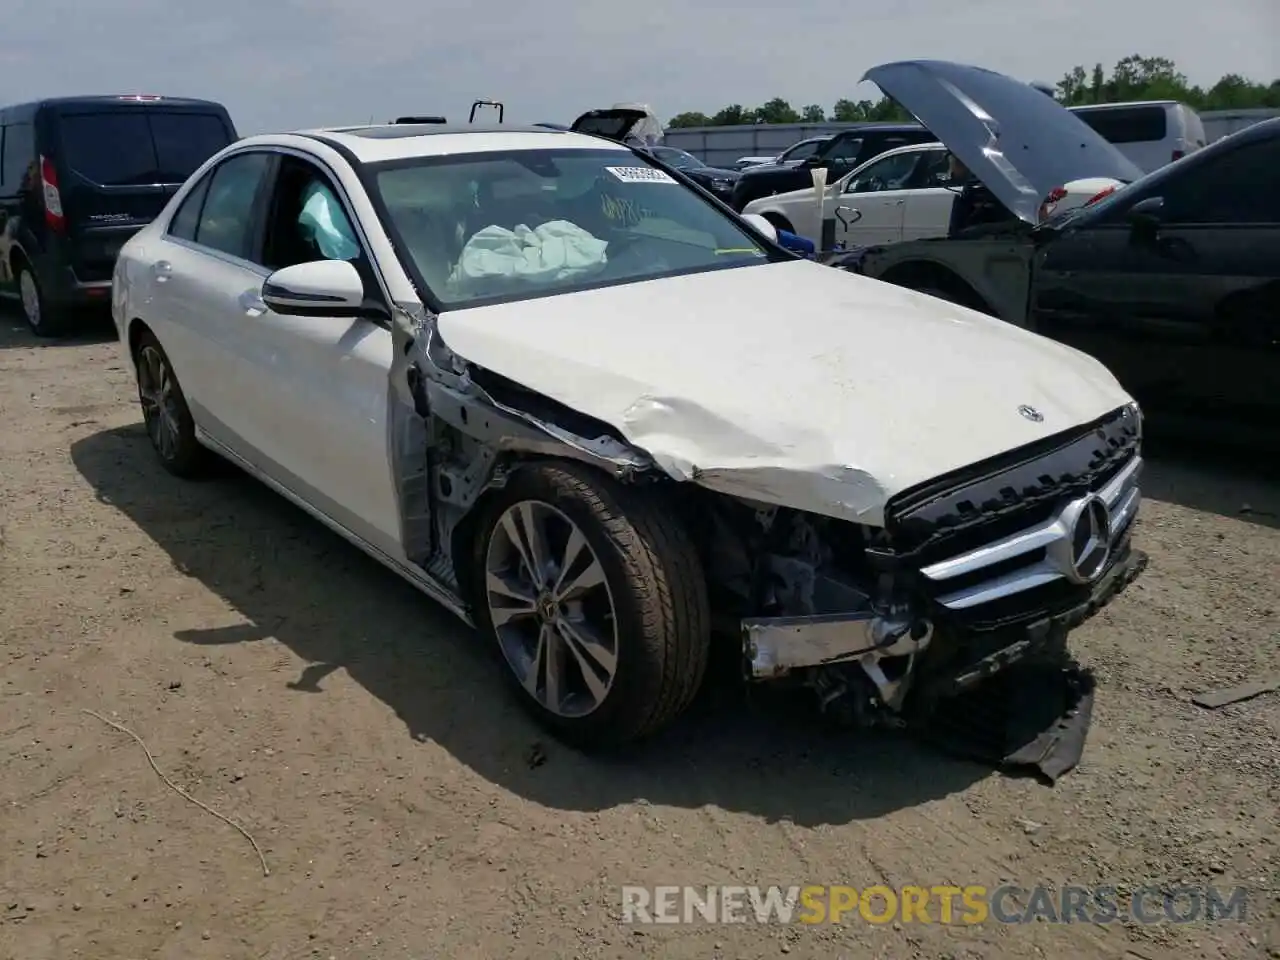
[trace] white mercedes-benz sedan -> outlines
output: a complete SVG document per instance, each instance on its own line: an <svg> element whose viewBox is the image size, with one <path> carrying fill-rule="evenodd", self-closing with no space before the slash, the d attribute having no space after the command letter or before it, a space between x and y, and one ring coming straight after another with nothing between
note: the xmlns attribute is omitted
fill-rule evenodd
<svg viewBox="0 0 1280 960"><path fill-rule="evenodd" d="M799 681L858 720L906 722L1008 665L1064 646L1066 631L1124 587L1146 562L1129 540L1139 501L1141 425L1139 410L1102 364L1074 350L958 306L799 258L780 247L767 224L738 217L658 161L614 141L546 128L388 125L247 137L212 157L123 249L114 273L113 311L122 347L136 371L142 414L160 463L179 478L197 475L213 453L238 464L473 625L533 714L569 742L593 747L634 741L671 723L691 701L704 675L713 635L738 645L749 678Z"/></svg>

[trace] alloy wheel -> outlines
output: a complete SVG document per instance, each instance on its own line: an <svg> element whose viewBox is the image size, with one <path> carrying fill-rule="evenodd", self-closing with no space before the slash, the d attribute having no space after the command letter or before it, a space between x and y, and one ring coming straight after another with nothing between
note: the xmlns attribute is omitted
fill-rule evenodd
<svg viewBox="0 0 1280 960"><path fill-rule="evenodd" d="M140 351L137 362L139 395L147 432L157 452L166 461L172 460L177 453L180 436L180 422L176 384L165 358L154 346L147 345Z"/></svg>
<svg viewBox="0 0 1280 960"><path fill-rule="evenodd" d="M618 642L616 610L603 565L577 524L558 509L540 501L524 500L507 507L492 529L485 557L485 595L490 617L503 656L525 690L545 709L563 718L583 717L597 709L609 694L617 672Z"/></svg>

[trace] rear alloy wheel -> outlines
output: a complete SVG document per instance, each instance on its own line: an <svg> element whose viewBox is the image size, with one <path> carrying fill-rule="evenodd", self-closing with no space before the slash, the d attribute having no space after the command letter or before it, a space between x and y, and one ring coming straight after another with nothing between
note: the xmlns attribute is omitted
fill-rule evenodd
<svg viewBox="0 0 1280 960"><path fill-rule="evenodd" d="M207 465L208 453L196 438L194 424L183 393L166 354L152 333L144 332L137 345L135 360L139 399L146 429L154 450L165 469L179 477L190 478L201 474Z"/></svg>
<svg viewBox="0 0 1280 960"><path fill-rule="evenodd" d="M25 263L19 266L17 279L24 320L35 335L43 337L57 337L64 332L67 320L65 311L51 308L47 303L32 269Z"/></svg>
<svg viewBox="0 0 1280 960"><path fill-rule="evenodd" d="M649 736L674 721L690 703L702 681L709 649L709 618L704 575L696 552L682 528L656 501L577 464L546 463L518 470L488 511L477 544L476 625L494 639L521 700L537 719L566 741L585 747L619 746Z"/></svg>

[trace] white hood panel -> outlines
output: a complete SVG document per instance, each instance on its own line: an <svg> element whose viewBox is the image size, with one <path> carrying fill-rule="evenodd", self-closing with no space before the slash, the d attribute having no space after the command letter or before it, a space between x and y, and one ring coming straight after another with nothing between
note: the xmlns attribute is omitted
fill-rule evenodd
<svg viewBox="0 0 1280 960"><path fill-rule="evenodd" d="M721 492L873 525L882 525L886 500L908 487L1100 417L1131 400L1104 366L1081 352L975 312L912 291L805 260L731 269L444 313L439 318L439 335L457 355L616 428L628 442L648 452L668 474ZM1038 423L1018 413L1025 404L1044 414Z"/></svg>

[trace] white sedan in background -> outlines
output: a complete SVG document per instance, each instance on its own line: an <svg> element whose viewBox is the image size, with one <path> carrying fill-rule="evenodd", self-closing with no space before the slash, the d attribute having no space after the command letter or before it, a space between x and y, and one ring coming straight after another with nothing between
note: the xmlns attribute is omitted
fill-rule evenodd
<svg viewBox="0 0 1280 960"><path fill-rule="evenodd" d="M905 145L879 155L826 187L820 211L814 187L756 199L745 206L742 213L762 215L780 229L787 230L821 244L823 219L834 219L834 243L846 248L946 236L958 190L949 176L950 151L943 143ZM1042 218L1084 205L1122 185L1120 181L1105 177L1076 179L1047 195L1041 211Z"/></svg>
<svg viewBox="0 0 1280 960"><path fill-rule="evenodd" d="M1135 577L1144 559L1128 542L1138 502L1140 420L1129 396L1097 360L1019 328L918 293L796 258L774 243L768 222L743 218L660 169L644 152L600 137L532 128L392 124L244 138L211 158L122 250L113 275L113 313L123 352L135 370L143 419L160 463L178 477L197 475L213 451L235 462L477 628L523 704L560 736L578 745L620 745L668 726L692 701L706 670L713 626L737 639L751 679L792 678L869 720L924 716L941 697L1066 637L1064 631ZM974 665L992 646L983 626L998 619L1007 648Z"/></svg>

